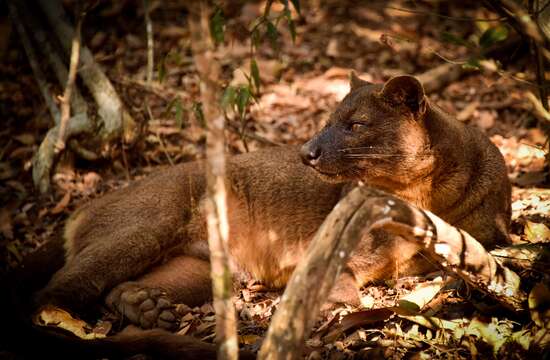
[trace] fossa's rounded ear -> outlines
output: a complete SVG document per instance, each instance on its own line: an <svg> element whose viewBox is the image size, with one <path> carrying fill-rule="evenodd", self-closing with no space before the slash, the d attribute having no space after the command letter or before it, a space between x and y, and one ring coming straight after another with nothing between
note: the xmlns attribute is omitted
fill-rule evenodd
<svg viewBox="0 0 550 360"><path fill-rule="evenodd" d="M367 81L363 80L359 78L355 72L355 71L352 70L350 74L350 91L353 91L359 88L367 85L371 85L372 84Z"/></svg>
<svg viewBox="0 0 550 360"><path fill-rule="evenodd" d="M405 75L394 77L387 81L380 93L381 97L395 106L405 105L414 113L423 112L425 107L425 95L423 87L419 80L413 76Z"/></svg>

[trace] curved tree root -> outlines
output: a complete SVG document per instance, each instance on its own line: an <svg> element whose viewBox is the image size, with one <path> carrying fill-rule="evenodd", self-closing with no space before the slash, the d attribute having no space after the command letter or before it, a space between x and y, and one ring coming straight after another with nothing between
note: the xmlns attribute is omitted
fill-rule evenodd
<svg viewBox="0 0 550 360"><path fill-rule="evenodd" d="M106 154L111 144L122 138L125 143L133 143L137 137L138 129L134 120L125 108L110 81L100 67L94 60L92 54L86 47L82 47L80 54L81 66L78 73L89 90L97 104L97 118L88 118L87 107L76 87L74 89L74 98L67 96L66 103L70 103L74 116L67 121L61 121L59 110L52 100L36 60L33 70L56 125L47 134L33 159L33 179L36 187L43 193L49 191L51 172L58 155L53 146L56 142L62 145L66 139L71 149L87 159L96 159L100 153ZM33 37L38 47L43 49L61 85L67 81L68 74L61 57L68 57L71 52L75 30L69 23L59 0L49 1L38 1L53 31L53 36L36 21L24 2L12 1L8 2L13 17L20 18L18 29L26 40L25 45L31 63L36 57L29 37L24 28L33 29ZM97 148L92 151L86 149L70 137L88 132L87 140ZM64 56L59 56L52 48L50 41L52 37L58 39L62 46ZM63 114L67 115L67 105ZM76 61L74 61L73 68L76 69Z"/></svg>
<svg viewBox="0 0 550 360"><path fill-rule="evenodd" d="M325 220L309 247L306 258L297 266L283 295L259 354L259 359L300 359L304 341L313 326L322 303L326 298L340 271L344 267L351 252L366 232L381 228L422 246L427 254L436 261L445 269L459 276L476 288L490 295L506 307L515 310L522 310L526 297L519 287L520 279L515 273L503 265L484 249L482 245L467 233L448 224L432 213L421 210L402 200L380 191L359 186L341 200Z"/></svg>
<svg viewBox="0 0 550 360"><path fill-rule="evenodd" d="M41 193L46 193L50 187L50 175L57 157L55 146L59 137L59 125L56 125L48 131L32 161L32 169L33 181ZM69 139L80 134L92 132L92 125L85 114L79 113L68 120L65 136Z"/></svg>

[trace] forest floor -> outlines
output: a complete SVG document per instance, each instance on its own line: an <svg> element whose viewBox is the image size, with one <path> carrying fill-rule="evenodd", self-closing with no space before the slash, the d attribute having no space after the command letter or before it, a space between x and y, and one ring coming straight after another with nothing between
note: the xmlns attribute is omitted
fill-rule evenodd
<svg viewBox="0 0 550 360"><path fill-rule="evenodd" d="M175 1L152 1L156 60L160 65L155 76L164 78L149 86L145 81L146 51L145 28L141 2L123 1L98 7L88 15L83 28L83 40L106 71L133 115L143 126L143 134L133 146L116 146L110 159L93 162L64 158L58 167L52 191L48 196L39 196L32 187L31 159L46 132L52 123L15 32L0 42L0 112L4 125L0 131L0 244L1 272L15 267L23 257L43 244L61 228L69 214L86 201L165 166L205 157L205 130L194 114L193 107L198 98L198 79L192 60L184 9ZM426 4L417 8L427 13L402 12L399 1L370 6L329 1L321 7L303 2L302 17L296 24L297 37L294 44L286 27L281 26L276 52L267 40L255 54L262 82L259 96L245 116L245 122L233 113L226 133L229 153L238 153L276 144L302 143L320 129L337 103L347 92L349 71L353 69L365 80L380 82L400 73L420 74L445 62L442 58L460 61L469 59L472 49L443 40L448 33L475 40L491 22L472 23L434 16L435 9ZM540 335L540 324L529 313L511 314L491 305L484 297L469 290L461 281L447 282L441 291L443 274L433 274L429 277L397 279L363 288L362 309L343 307L320 321L307 345L306 357L310 359L363 357L376 358L475 358L495 355L501 358L527 358L529 344L534 341L550 342L547 335ZM474 71L429 95L430 99L463 121L484 130L504 155L513 187L512 201L513 219L511 237L515 244L550 241L550 179L544 165L544 134L539 128L526 94L534 77L528 54L509 53L503 61L507 71ZM236 294L236 305L240 320L240 342L251 349L258 348L281 293L266 290L259 284L247 283ZM236 85L246 82L250 67L250 47L245 29L261 12L261 5L249 4L227 22L228 35L232 40L219 48L216 53L223 65L225 82ZM422 288L433 294L422 314L449 321L443 325L422 323L419 319L374 310L395 306L404 295L417 296ZM215 321L212 305L186 310L179 331L212 342ZM449 5L446 11L455 18L496 18L495 14L474 6L464 8ZM117 320L105 314L100 327L117 331ZM0 25L9 30L10 24L4 16ZM536 279L548 281L544 274L534 274ZM241 127L250 135L243 140ZM360 310L357 316L347 315Z"/></svg>

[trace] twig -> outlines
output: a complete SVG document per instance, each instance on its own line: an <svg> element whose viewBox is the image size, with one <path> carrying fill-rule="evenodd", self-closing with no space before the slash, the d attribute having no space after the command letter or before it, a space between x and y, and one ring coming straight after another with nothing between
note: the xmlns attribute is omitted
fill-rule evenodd
<svg viewBox="0 0 550 360"><path fill-rule="evenodd" d="M467 59L459 60L454 60L446 57L440 53L432 47L428 46L424 47L429 51L446 62L455 65L462 65L466 64L468 60ZM413 43L417 42L417 40L400 35L386 33L383 36L394 39L398 41L403 41L411 43Z"/></svg>
<svg viewBox="0 0 550 360"><path fill-rule="evenodd" d="M57 123L60 118L60 112L51 95L48 89L44 74L37 61L37 57L29 37L22 21L21 20L17 6L18 0L11 0L7 2L12 20L13 23L16 27L18 32L35 78L53 120Z"/></svg>
<svg viewBox="0 0 550 360"><path fill-rule="evenodd" d="M277 142L276 142L250 131L244 130L244 132L241 132L240 124L238 122L230 120L227 120L227 124L229 125L229 130L233 132L237 135L246 137L257 141L266 145L273 146L280 146L284 144Z"/></svg>
<svg viewBox="0 0 550 360"><path fill-rule="evenodd" d="M211 265L211 272L214 302L214 306L216 313L216 338L218 345L218 359L238 359L238 348L235 310L232 301L232 278L229 266L227 242L228 242L229 228L227 213L225 178L225 149L224 128L225 120L218 104L221 92L218 82L221 72L221 66L214 56L209 24L210 9L206 1L194 2L190 6L189 26L193 56L201 81L200 85L201 101L203 105L204 115L209 131L207 139L207 197L205 202Z"/></svg>
<svg viewBox="0 0 550 360"><path fill-rule="evenodd" d="M157 82L149 84L143 81L126 77L112 78L113 81L126 86L134 86L139 87L167 101L176 96L181 98L181 100L191 104L190 96L189 98L189 93L171 88L163 85Z"/></svg>
<svg viewBox="0 0 550 360"><path fill-rule="evenodd" d="M81 41L80 37L82 25L84 18L84 13L78 15L79 16L73 36L68 76L64 93L61 99L61 116L57 142L55 146L55 152L58 153L62 151L65 147L66 135L66 130L70 115L71 96L73 91L75 81L79 62Z"/></svg>
<svg viewBox="0 0 550 360"><path fill-rule="evenodd" d="M162 150L171 166L174 166L174 163L170 155L167 150L163 141L162 140L161 136L157 130L156 136L159 142L161 149ZM147 104L146 103L146 107L150 121L154 120L154 118L151 110L149 105Z"/></svg>
<svg viewBox="0 0 550 360"><path fill-rule="evenodd" d="M145 17L147 37L147 72L146 79L149 84L153 81L154 58L154 52L153 31L153 27L152 22L150 16L150 4L149 0L143 0L143 2Z"/></svg>

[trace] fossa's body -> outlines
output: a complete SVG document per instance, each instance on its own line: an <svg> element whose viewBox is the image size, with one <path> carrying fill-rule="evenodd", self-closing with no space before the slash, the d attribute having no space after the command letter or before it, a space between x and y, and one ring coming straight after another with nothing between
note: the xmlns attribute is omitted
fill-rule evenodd
<svg viewBox="0 0 550 360"><path fill-rule="evenodd" d="M243 272L272 287L283 287L318 228L348 187L358 180L396 195L418 206L431 211L448 222L467 231L489 248L506 243L510 214L510 188L503 159L498 150L482 133L459 122L428 102L419 81L409 76L396 77L383 85L373 85L352 76L351 91L336 109L325 128L301 148L291 146L267 149L228 158L227 179L230 235L229 250L235 272ZM201 304L211 297L206 227L202 206L205 189L204 162L193 162L173 167L85 204L70 217L65 228L66 262L36 298L40 304L50 303L78 311L104 299L108 306L144 328L172 327L177 320L171 303ZM362 240L350 259L328 301L358 304L357 287L367 282L392 276L398 269L401 275L428 271L432 266L419 258L419 248L401 238L378 231Z"/></svg>

